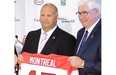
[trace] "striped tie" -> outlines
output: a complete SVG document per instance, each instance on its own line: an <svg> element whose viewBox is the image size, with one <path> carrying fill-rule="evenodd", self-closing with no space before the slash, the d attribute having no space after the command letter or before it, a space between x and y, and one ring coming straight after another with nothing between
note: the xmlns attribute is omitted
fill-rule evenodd
<svg viewBox="0 0 116 75"><path fill-rule="evenodd" d="M88 30L86 30L81 42L79 47L76 53L77 54L80 49L81 49L85 42L87 38L88 32Z"/></svg>

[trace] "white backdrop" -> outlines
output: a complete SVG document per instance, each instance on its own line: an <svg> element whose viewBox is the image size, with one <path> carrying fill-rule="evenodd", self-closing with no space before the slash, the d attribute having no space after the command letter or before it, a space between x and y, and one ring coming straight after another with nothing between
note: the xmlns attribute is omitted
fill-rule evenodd
<svg viewBox="0 0 116 75"><path fill-rule="evenodd" d="M57 23L59 27L71 34L75 36L76 38L77 32L82 26L79 21L78 19L78 15L77 17L76 13L78 10L78 1L80 0L16 0L14 1L15 9L15 18L14 16L15 20L15 35L18 35L18 39L22 42L25 37L29 31L35 30L41 28L41 25L39 20L40 12L41 7L46 3L52 3L56 5L58 9L59 16L58 23Z"/></svg>

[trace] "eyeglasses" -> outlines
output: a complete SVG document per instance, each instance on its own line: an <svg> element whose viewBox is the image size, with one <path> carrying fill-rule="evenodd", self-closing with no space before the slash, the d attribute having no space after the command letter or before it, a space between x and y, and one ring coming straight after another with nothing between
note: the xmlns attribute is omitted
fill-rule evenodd
<svg viewBox="0 0 116 75"><path fill-rule="evenodd" d="M93 10L89 10L89 11L77 12L76 15L81 16L86 16Z"/></svg>

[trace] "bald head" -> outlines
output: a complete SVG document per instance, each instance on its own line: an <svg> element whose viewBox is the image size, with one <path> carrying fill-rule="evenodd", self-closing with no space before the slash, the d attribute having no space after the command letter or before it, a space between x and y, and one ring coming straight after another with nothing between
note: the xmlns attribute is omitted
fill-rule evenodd
<svg viewBox="0 0 116 75"><path fill-rule="evenodd" d="M44 5L43 6L41 10L42 12L42 9L46 8L46 7L53 10L56 14L58 14L58 10L56 6L55 5L51 3L48 3Z"/></svg>
<svg viewBox="0 0 116 75"><path fill-rule="evenodd" d="M50 30L56 26L57 24L58 12L57 8L54 4L48 3L44 5L43 6L41 10L40 17L40 22L44 31L46 32Z"/></svg>

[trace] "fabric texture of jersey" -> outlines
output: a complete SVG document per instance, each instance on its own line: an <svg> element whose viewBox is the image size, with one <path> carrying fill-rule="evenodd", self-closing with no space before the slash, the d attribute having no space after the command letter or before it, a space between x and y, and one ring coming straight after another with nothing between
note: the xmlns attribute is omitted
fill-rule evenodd
<svg viewBox="0 0 116 75"><path fill-rule="evenodd" d="M22 55L24 59L24 61L22 61L21 66L20 75L78 75L78 69L71 66L69 61L68 60L68 56L65 56L53 54L46 55L40 54L34 54L23 52Z"/></svg>

